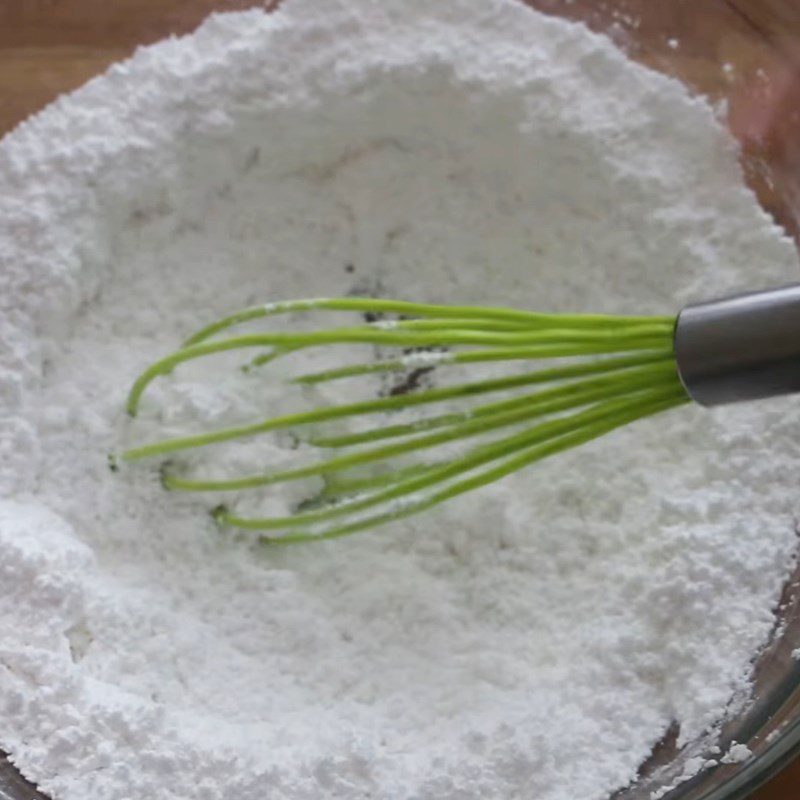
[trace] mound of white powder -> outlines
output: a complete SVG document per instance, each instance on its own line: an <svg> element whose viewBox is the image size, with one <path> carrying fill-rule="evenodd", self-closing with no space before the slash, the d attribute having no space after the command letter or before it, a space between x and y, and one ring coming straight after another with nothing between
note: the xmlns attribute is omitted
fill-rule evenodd
<svg viewBox="0 0 800 800"><path fill-rule="evenodd" d="M198 326L241 305L278 299L369 291L407 299L513 305L553 311L676 312L686 301L787 282L798 273L794 250L743 185L732 144L704 101L691 98L679 84L632 64L605 39L507 0L287 0L278 12L215 15L192 36L148 47L20 127L0 144L0 740L22 772L58 800L317 800L321 798L602 800L631 781L656 742L677 724L682 744L706 734L746 695L751 662L770 637L775 607L794 558L800 406L791 400L709 412L690 407L635 425L417 518L343 540L292 547L264 547L213 526L205 497L164 493L154 467L111 472L105 459L125 434L123 399L134 374ZM244 411L266 417L281 395L272 384L252 407L187 371L161 382L167 403L149 402L139 438L157 438L175 413L209 429Z"/></svg>

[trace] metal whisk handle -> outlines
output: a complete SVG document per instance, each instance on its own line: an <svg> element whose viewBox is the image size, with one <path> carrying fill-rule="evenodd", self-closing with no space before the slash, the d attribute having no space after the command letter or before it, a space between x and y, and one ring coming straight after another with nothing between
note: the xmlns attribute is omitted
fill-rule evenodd
<svg viewBox="0 0 800 800"><path fill-rule="evenodd" d="M687 306L678 316L674 339L675 354L680 377L691 398L705 407L800 392L800 284L786 287L739 295L724 299Z"/></svg>

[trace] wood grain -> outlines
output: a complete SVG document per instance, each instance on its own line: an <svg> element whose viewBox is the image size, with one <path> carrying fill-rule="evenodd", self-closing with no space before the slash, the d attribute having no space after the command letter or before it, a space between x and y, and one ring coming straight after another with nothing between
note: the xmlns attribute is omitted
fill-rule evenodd
<svg viewBox="0 0 800 800"><path fill-rule="evenodd" d="M566 6L562 0L527 0L542 9L593 19L597 28L606 30L612 20L615 24L614 33L644 62L662 70L666 65L692 87L716 97L729 98L732 123L746 148L785 168L775 185L775 176L749 175L761 198L791 230L800 230L797 211L780 203L775 195L786 196L797 185L800 198L800 132L796 118L800 103L800 0L618 0L611 4L590 0L574 0ZM167 35L190 32L210 11L232 10L261 5L250 0L0 0L0 135L62 93L77 87L112 63L130 54L138 45L151 43ZM792 800L800 797L800 761L753 796L753 800ZM784 76L777 89L765 87L764 74ZM720 71L719 64L728 62L736 67L735 76ZM672 38L679 42L677 53Z"/></svg>

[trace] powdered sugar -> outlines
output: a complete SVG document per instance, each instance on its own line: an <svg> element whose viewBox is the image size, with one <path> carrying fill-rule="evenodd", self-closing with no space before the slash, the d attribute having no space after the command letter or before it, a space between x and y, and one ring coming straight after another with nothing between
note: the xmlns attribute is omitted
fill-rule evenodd
<svg viewBox="0 0 800 800"><path fill-rule="evenodd" d="M207 498L166 495L153 468L110 472L105 456L131 433L122 411L125 391L136 372L202 323L246 304L369 290L416 300L504 304L556 311L671 312L688 300L788 281L798 269L794 252L742 184L733 146L706 105L673 82L634 66L603 39L505 0L428 3L421 0L289 0L275 16L255 12L214 16L194 36L149 47L23 126L0 144L0 390L2 397L0 651L0 741L24 771L59 800L165 798L473 797L599 800L630 781L656 741L677 721L683 742L700 736L745 696L750 659L766 641L795 550L793 486L798 415L792 400L710 412L690 408L632 427L416 519L346 540L267 551L214 528ZM304 398L220 368L218 383L187 369L160 383L135 433L146 440L191 420L204 429ZM289 458L286 446L229 451L217 469L227 474L260 459Z"/></svg>
<svg viewBox="0 0 800 800"><path fill-rule="evenodd" d="M726 754L721 758L722 763L741 763L752 757L752 753L746 745L734 742L731 746Z"/></svg>

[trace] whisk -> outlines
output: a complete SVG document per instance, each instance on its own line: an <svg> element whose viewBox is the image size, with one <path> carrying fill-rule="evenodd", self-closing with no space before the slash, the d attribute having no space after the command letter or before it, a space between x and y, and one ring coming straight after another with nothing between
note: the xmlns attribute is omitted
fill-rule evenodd
<svg viewBox="0 0 800 800"><path fill-rule="evenodd" d="M291 515L264 517L244 517L227 505L216 506L212 515L222 525L257 531L267 541L290 542L335 538L415 514L496 481L547 457L593 440L615 429L693 401L708 406L800 391L800 286L790 286L690 306L673 316L624 316L589 314L552 314L506 308L443 305L354 297L276 302L245 309L210 324L186 340L179 349L150 365L134 382L127 400L127 412L134 417L150 384L186 362L233 350L261 350L249 365L257 368L312 348L329 348L333 354L340 345L373 345L377 358L365 362L339 364L293 378L294 383L309 386L373 375L404 374L411 378L388 392L258 420L251 423L143 444L121 454L124 461L169 457L162 472L164 487L178 491L238 493L310 478L322 479L323 491ZM318 457L298 467L217 480L182 474L175 453L283 430L295 431ZM262 331L231 334L232 329L260 319L323 311L362 315L358 324L299 331ZM454 364L473 370L478 364L502 365L503 375L426 386L419 376L435 368L440 380ZM392 414L411 409L419 413L410 421L392 420ZM325 428L343 419L358 426L343 432Z"/></svg>

